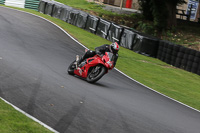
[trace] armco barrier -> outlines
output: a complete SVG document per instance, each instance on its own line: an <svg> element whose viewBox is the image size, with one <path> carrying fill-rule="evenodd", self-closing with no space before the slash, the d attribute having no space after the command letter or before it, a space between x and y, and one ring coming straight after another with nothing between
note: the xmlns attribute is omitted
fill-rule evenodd
<svg viewBox="0 0 200 133"><path fill-rule="evenodd" d="M135 40L136 40L136 43L134 44L133 51L134 51L141 54L152 57L157 57L157 53L159 45L159 40L156 38L154 38L150 36L143 34L139 33L141 34L138 33Z"/></svg>
<svg viewBox="0 0 200 133"><path fill-rule="evenodd" d="M173 44L172 57L170 63L171 65L175 66L176 60L178 56L178 52L179 52L181 46L179 45Z"/></svg>
<svg viewBox="0 0 200 133"><path fill-rule="evenodd" d="M65 5L63 4L55 3L53 7L52 13L52 17L56 18L60 18L61 11L63 6Z"/></svg>
<svg viewBox="0 0 200 133"><path fill-rule="evenodd" d="M25 8L32 9L38 11L38 7L39 7L40 0L26 0L25 3Z"/></svg>
<svg viewBox="0 0 200 133"><path fill-rule="evenodd" d="M52 12L55 4L56 3L52 1L48 1L45 7L45 14L50 15L48 16L52 16Z"/></svg>
<svg viewBox="0 0 200 133"><path fill-rule="evenodd" d="M183 47L184 46L174 44L170 42L161 40L159 43L158 53L157 54L157 58L171 65L176 67L181 68L187 71L198 74L199 70L200 62L200 52L195 50Z"/></svg>
<svg viewBox="0 0 200 133"><path fill-rule="evenodd" d="M19 7L20 8L24 8L25 4L25 0L5 0L5 5L10 6Z"/></svg>
<svg viewBox="0 0 200 133"><path fill-rule="evenodd" d="M186 48L185 47L185 51L182 59L181 62L180 68L186 70L186 66L187 64L190 51L190 49Z"/></svg>
<svg viewBox="0 0 200 133"><path fill-rule="evenodd" d="M184 56L186 48L185 47L181 47L177 55L176 64L175 62L175 67L176 67L180 68L181 66L181 62Z"/></svg>
<svg viewBox="0 0 200 133"><path fill-rule="evenodd" d="M200 75L200 64L198 67L197 74Z"/></svg>
<svg viewBox="0 0 200 133"><path fill-rule="evenodd" d="M116 42L120 43L121 36L123 29L123 28L113 23L112 23L110 27L110 31L109 29L107 39L112 42Z"/></svg>
<svg viewBox="0 0 200 133"><path fill-rule="evenodd" d="M5 4L5 0L0 0L0 4Z"/></svg>
<svg viewBox="0 0 200 133"><path fill-rule="evenodd" d="M191 72L196 73L198 72L198 66L200 66L200 52L196 51L194 58L194 60L192 64L192 67Z"/></svg>
<svg viewBox="0 0 200 133"><path fill-rule="evenodd" d="M38 7L39 7L40 0L0 0L0 4L3 4L9 6L17 7L21 8L25 8L32 9L38 11Z"/></svg>
<svg viewBox="0 0 200 133"><path fill-rule="evenodd" d="M162 58L162 54L164 49L164 45L165 41L161 40L159 43L158 51L157 56L157 58L161 60Z"/></svg>
<svg viewBox="0 0 200 133"><path fill-rule="evenodd" d="M136 34L136 33L131 30L127 29L124 29L121 36L120 42L120 46L127 48L131 50L132 50L134 45L133 45L135 40Z"/></svg>
<svg viewBox="0 0 200 133"><path fill-rule="evenodd" d="M60 19L67 22L69 17L69 14L70 12L73 8L65 5L63 6L62 7L62 8L60 12Z"/></svg>
<svg viewBox="0 0 200 133"><path fill-rule="evenodd" d="M70 10L68 19L68 23L73 25L77 25L76 24L78 18L78 15L80 11L75 9L71 9L73 10Z"/></svg>
<svg viewBox="0 0 200 133"><path fill-rule="evenodd" d="M165 58L164 61L165 62L169 64L170 64L170 63L172 59L172 58L173 44L169 42L167 48L165 52L166 52Z"/></svg>
<svg viewBox="0 0 200 133"><path fill-rule="evenodd" d="M49 0L41 0L39 4L38 11L41 13L45 14L45 11L46 5L48 1Z"/></svg>
<svg viewBox="0 0 200 133"><path fill-rule="evenodd" d="M191 49L189 53L187 62L185 70L189 71L190 72L191 72L193 61L194 63L194 59L196 52L195 50Z"/></svg>
<svg viewBox="0 0 200 133"><path fill-rule="evenodd" d="M108 35L108 32L110 28L111 23L105 20L102 19L101 18L97 27L97 32L96 33L97 35L106 39Z"/></svg>
<svg viewBox="0 0 200 133"><path fill-rule="evenodd" d="M94 34L96 34L97 26L99 22L99 18L95 17L96 16L89 15L87 19L85 30L86 30Z"/></svg>
<svg viewBox="0 0 200 133"><path fill-rule="evenodd" d="M161 55L161 59L164 63L167 53L168 45L168 41L163 41L163 49Z"/></svg>
<svg viewBox="0 0 200 133"><path fill-rule="evenodd" d="M88 14L82 11L80 11L78 15L77 22L76 21L76 26L80 28L85 29L88 16Z"/></svg>

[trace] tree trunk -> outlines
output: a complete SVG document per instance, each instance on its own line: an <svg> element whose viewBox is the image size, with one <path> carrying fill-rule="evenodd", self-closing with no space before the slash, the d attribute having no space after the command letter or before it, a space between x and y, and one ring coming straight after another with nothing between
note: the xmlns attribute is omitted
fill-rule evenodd
<svg viewBox="0 0 200 133"><path fill-rule="evenodd" d="M168 28L175 27L177 26L176 13L176 8L177 4L173 4L168 2L166 2L166 4L168 11L169 14L168 15L167 24Z"/></svg>

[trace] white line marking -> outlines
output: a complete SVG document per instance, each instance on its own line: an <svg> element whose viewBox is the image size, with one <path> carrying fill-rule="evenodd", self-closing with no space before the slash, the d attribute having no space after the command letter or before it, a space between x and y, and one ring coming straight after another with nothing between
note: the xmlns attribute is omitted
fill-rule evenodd
<svg viewBox="0 0 200 133"><path fill-rule="evenodd" d="M53 132L55 133L59 133L59 132L50 127L39 120L25 112L19 108L7 101L1 97L0 98L2 100L13 107L15 109L20 112L26 116L30 118L41 125Z"/></svg>
<svg viewBox="0 0 200 133"><path fill-rule="evenodd" d="M178 101L163 94L141 83L130 77L116 68L113 68L128 78L147 88L148 89L149 89L165 97L174 101L187 107L200 113L200 111L183 103ZM6 8L14 10L21 12L22 12L33 15L34 16L38 17L51 23L57 27L61 30L76 42L83 47L87 49L88 49L88 48L84 46L84 45L79 42L68 33L63 29L59 26L49 20L46 19L40 16L34 14L19 10L6 7L2 7L5 8ZM24 114L35 121L44 126L50 130L56 133L57 133L59 132L55 130L42 122L30 115L20 109L8 102L2 98L0 97L1 99L12 106L17 110Z"/></svg>
<svg viewBox="0 0 200 133"><path fill-rule="evenodd" d="M155 92L165 97L174 101L187 107L196 111L200 113L200 111L196 109L181 102L176 100L161 93L143 84L130 77L122 72L116 68L115 67L116 70L128 78L143 86L149 89L150 90Z"/></svg>

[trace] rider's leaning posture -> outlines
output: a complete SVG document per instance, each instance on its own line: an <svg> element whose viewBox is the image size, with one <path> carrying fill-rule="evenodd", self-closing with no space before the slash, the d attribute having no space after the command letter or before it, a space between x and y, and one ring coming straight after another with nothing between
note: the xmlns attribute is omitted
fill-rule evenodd
<svg viewBox="0 0 200 133"><path fill-rule="evenodd" d="M110 52L114 54L113 59L110 60L115 62L113 63L114 67L118 58L118 56L119 46L117 42L115 42L111 44L110 45L106 44L103 45L95 48L95 51L90 50L85 53L77 62L77 66L78 65L87 58L92 57L97 54L101 56L101 58L104 54L105 56L105 52Z"/></svg>

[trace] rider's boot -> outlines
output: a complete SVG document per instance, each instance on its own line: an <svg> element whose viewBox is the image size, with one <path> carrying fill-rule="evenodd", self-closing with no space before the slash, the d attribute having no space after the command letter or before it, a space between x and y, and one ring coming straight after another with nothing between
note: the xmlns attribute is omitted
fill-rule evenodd
<svg viewBox="0 0 200 133"><path fill-rule="evenodd" d="M77 54L76 59L76 68L78 68L83 60L83 57L79 57Z"/></svg>
<svg viewBox="0 0 200 133"><path fill-rule="evenodd" d="M78 62L80 57L78 56L80 55L76 55L76 62L75 63L77 69L78 67Z"/></svg>

